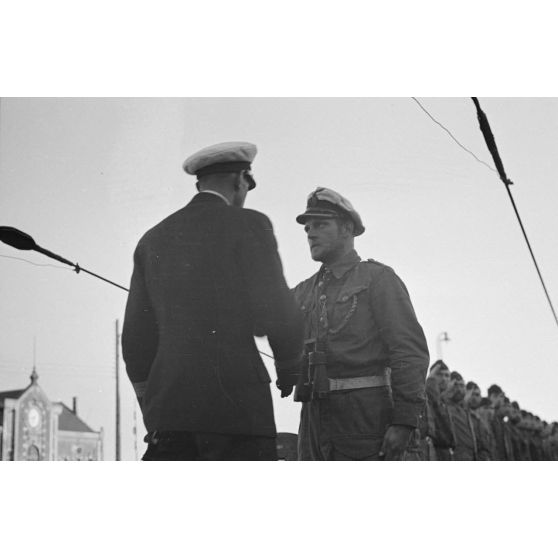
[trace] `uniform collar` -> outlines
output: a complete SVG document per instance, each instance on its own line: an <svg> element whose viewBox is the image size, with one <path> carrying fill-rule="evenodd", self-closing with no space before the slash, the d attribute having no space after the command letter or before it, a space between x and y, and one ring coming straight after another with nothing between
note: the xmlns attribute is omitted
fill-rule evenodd
<svg viewBox="0 0 558 558"><path fill-rule="evenodd" d="M323 271L327 270L331 271L334 276L338 279L342 277L345 273L354 267L361 261L361 259L357 252L353 249L346 254L338 261L332 264L326 266L325 263L322 267Z"/></svg>
<svg viewBox="0 0 558 558"><path fill-rule="evenodd" d="M223 200L227 205L231 205L229 201L225 196L220 193L209 189L205 189L200 192L201 193L213 194L213 195L217 196Z"/></svg>

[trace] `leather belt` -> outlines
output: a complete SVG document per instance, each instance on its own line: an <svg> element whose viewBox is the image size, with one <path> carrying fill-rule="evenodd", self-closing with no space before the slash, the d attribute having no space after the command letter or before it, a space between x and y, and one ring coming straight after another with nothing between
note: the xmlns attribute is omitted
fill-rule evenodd
<svg viewBox="0 0 558 558"><path fill-rule="evenodd" d="M390 369L386 368L383 374L379 375L367 376L348 378L329 378L329 387L330 391L357 389L388 386L390 385Z"/></svg>

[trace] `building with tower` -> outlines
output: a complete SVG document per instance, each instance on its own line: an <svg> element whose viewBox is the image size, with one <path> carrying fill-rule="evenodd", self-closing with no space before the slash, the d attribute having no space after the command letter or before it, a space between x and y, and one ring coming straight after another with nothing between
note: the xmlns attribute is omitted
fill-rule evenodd
<svg viewBox="0 0 558 558"><path fill-rule="evenodd" d="M103 459L103 430L94 431L77 415L77 398L73 398L72 410L63 403L50 401L38 382L38 375L34 366L31 376L31 383L24 389L0 392L0 460L5 461L75 460L95 461Z"/></svg>

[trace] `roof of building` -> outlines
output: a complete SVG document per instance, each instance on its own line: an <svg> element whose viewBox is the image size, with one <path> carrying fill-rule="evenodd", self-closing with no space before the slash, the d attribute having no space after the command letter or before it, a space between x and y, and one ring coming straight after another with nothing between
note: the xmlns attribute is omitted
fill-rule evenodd
<svg viewBox="0 0 558 558"><path fill-rule="evenodd" d="M59 416L59 431L80 432L95 432L68 407L64 403L60 402L62 408L62 412ZM4 403L5 399L18 399L28 390L30 386L18 390L0 391L0 410L4 409ZM36 383L37 378L38 376L33 368L32 383ZM0 427L3 423L3 412L0 412Z"/></svg>
<svg viewBox="0 0 558 558"><path fill-rule="evenodd" d="M3 421L4 413L2 412L4 407L4 403L5 399L18 399L25 392L27 388L24 389L7 391L0 392L0 426L3 426Z"/></svg>
<svg viewBox="0 0 558 558"><path fill-rule="evenodd" d="M62 407L62 412L59 416L59 431L85 432L95 432L89 426L76 415L75 415L71 409L67 407L64 403L60 402L60 404Z"/></svg>
<svg viewBox="0 0 558 558"><path fill-rule="evenodd" d="M25 392L27 388L24 388L24 389L5 391L0 392L0 406L4 406L4 400L8 398L13 399L17 399Z"/></svg>

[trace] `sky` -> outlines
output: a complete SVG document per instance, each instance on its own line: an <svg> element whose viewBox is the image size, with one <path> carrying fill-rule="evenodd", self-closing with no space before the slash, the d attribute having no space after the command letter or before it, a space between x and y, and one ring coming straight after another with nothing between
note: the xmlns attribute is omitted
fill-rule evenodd
<svg viewBox="0 0 558 558"><path fill-rule="evenodd" d="M443 357L451 369L478 383L484 393L493 382L501 385L511 399L547 420L558 420L558 327L552 316L504 187L497 174L465 152L408 97L389 98L1 98L0 103L0 225L11 225L31 234L39 245L127 287L131 276L133 249L144 231L184 205L195 195L194 179L182 172L181 164L190 153L215 142L241 140L255 142L260 150L252 167L258 184L245 205L268 214L274 226L287 281L292 287L315 272L319 265L311 260L302 228L294 218L304 210L306 197L317 186L331 187L346 196L360 212L367 231L354 242L361 258L373 258L394 268L408 287L415 310L426 334L432 362L438 358L437 336L446 331L451 341L442 344ZM78 398L78 413L94 430L104 429L106 459L114 459L115 421L115 321L122 323L127 293L85 274L78 274L36 252L21 252L0 243L0 391L26 387L35 360L40 383L51 400L71 404L73 395ZM483 98L479 101L489 120L521 215L552 299L558 305L557 206L558 98ZM493 165L480 131L471 98L418 98L422 105L477 157ZM135 460L143 451L141 418L121 360L122 459ZM297 432L299 404L281 398L273 387L277 430ZM134 409L139 431L134 445ZM272 361L263 358L274 378ZM37 266L5 257L27 259ZM266 342L259 342L261 350L269 352Z"/></svg>

